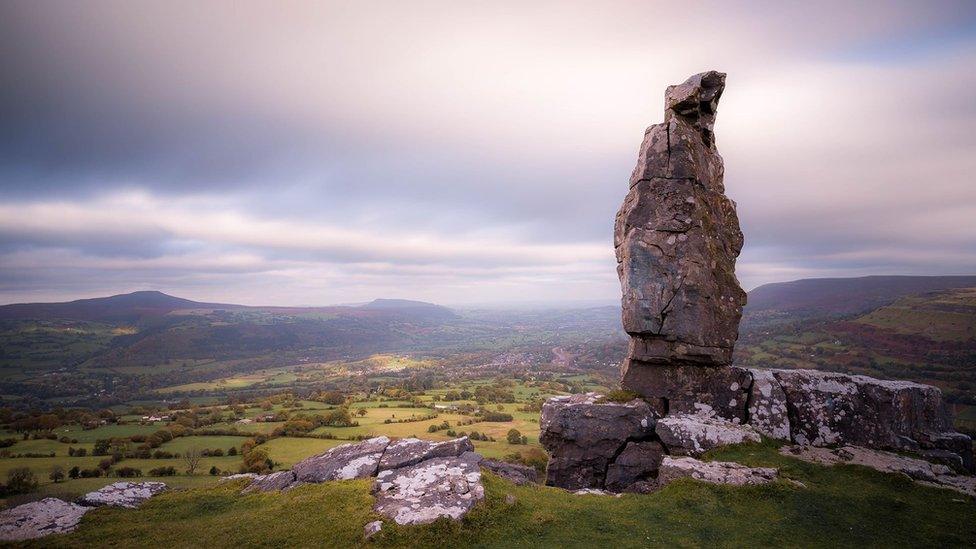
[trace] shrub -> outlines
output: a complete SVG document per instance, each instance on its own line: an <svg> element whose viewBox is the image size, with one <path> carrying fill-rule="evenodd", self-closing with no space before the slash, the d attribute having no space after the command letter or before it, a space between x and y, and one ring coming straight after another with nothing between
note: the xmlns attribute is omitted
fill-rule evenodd
<svg viewBox="0 0 976 549"><path fill-rule="evenodd" d="M122 467L115 470L115 476L123 478L140 477L142 476L142 470L138 469L126 466L128 467Z"/></svg>
<svg viewBox="0 0 976 549"><path fill-rule="evenodd" d="M484 413L482 417L483 421L490 422L508 422L513 421L513 417L511 414L499 412L489 412Z"/></svg>
<svg viewBox="0 0 976 549"><path fill-rule="evenodd" d="M68 472L68 474L69 478L73 479L77 479L80 475L80 468L77 466L73 466Z"/></svg>
<svg viewBox="0 0 976 549"><path fill-rule="evenodd" d="M640 397L636 392L621 389L617 389L609 392L597 401L601 403L605 402L626 403L638 398Z"/></svg>
<svg viewBox="0 0 976 549"><path fill-rule="evenodd" d="M159 477L168 476L172 476L176 475L176 471L175 467L171 466L168 466L151 469L149 472L149 476Z"/></svg>
<svg viewBox="0 0 976 549"><path fill-rule="evenodd" d="M522 434L518 430L513 428L508 431L507 436L507 443L514 445L524 444Z"/></svg>

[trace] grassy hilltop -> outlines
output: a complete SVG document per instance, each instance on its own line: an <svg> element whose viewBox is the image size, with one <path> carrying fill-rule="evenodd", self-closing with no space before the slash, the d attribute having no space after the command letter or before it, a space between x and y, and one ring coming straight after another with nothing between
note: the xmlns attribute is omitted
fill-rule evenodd
<svg viewBox="0 0 976 549"><path fill-rule="evenodd" d="M963 546L976 541L976 503L955 492L920 486L904 478L855 466L821 467L778 455L775 443L724 448L708 458L735 460L752 466L778 466L784 479L767 486L747 487L714 486L687 480L678 481L651 495L580 496L547 486L517 487L497 477L486 475L486 500L458 524L443 520L425 526L400 528L388 521L379 536L364 544L362 526L379 517L372 513L368 479L303 486L284 493L239 495L240 483L168 493L151 500L138 510L100 509L87 514L76 533L48 538L26 546L77 547L109 544L123 546L224 547L245 546L348 547L367 545L398 547L443 547L447 540L457 547L608 546L619 547L678 546L743 547L774 546L828 547Z"/></svg>

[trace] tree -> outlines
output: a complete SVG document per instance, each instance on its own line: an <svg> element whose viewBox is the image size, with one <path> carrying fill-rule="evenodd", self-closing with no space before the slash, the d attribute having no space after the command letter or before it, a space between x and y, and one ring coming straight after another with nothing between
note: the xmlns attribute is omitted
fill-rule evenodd
<svg viewBox="0 0 976 549"><path fill-rule="evenodd" d="M220 474L220 472L219 468L215 465L210 468L209 473L210 475L215 476L216 476Z"/></svg>
<svg viewBox="0 0 976 549"><path fill-rule="evenodd" d="M184 453L182 457L187 467L187 473L192 476L199 465L202 456L201 451L197 448L194 447Z"/></svg>
<svg viewBox="0 0 976 549"><path fill-rule="evenodd" d="M79 477L80 473L80 469L78 466L74 466L69 470L68 475L71 479L76 479Z"/></svg>
<svg viewBox="0 0 976 549"><path fill-rule="evenodd" d="M49 479L56 483L61 482L65 477L65 472L63 467L59 465L54 465L51 470L49 475Z"/></svg>
<svg viewBox="0 0 976 549"><path fill-rule="evenodd" d="M7 476L7 490L12 493L27 493L32 491L37 488L38 483L34 475L28 467L20 467L9 470Z"/></svg>
<svg viewBox="0 0 976 549"><path fill-rule="evenodd" d="M513 428L508 431L507 436L507 440L509 444L517 445L522 443L522 434L518 430Z"/></svg>

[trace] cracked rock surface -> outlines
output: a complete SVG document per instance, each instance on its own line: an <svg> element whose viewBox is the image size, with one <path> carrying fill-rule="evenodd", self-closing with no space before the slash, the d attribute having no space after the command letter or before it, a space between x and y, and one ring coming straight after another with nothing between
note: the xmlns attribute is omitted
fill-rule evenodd
<svg viewBox="0 0 976 549"><path fill-rule="evenodd" d="M92 508L68 502L55 498L46 498L39 501L31 502L0 512L0 541L12 541L33 539L49 535L71 532L76 528L84 514Z"/></svg>
<svg viewBox="0 0 976 549"><path fill-rule="evenodd" d="M465 515L476 503L484 498L480 467L481 456L473 452L466 452L459 457L434 458L404 468L380 471L374 485L375 500L374 511L395 520L398 524L425 524L442 517L458 519Z"/></svg>
<svg viewBox="0 0 976 549"><path fill-rule="evenodd" d="M357 443L341 445L331 449L323 454L308 458L298 463L292 468L297 482L318 483L333 480L344 480L371 477L377 474L380 460L390 441L388 437L380 436Z"/></svg>
<svg viewBox="0 0 976 549"><path fill-rule="evenodd" d="M475 448L467 436L441 442L428 441L415 438L408 438L400 439L389 444L386 448L379 463L379 470L395 469L416 464L435 457L454 457L459 456L465 452L473 452Z"/></svg>
<svg viewBox="0 0 976 549"><path fill-rule="evenodd" d="M765 484L777 479L777 469L760 467L754 468L731 462L706 462L690 457L675 457L667 456L662 461L658 475L658 484L662 486L678 478L691 478L697 480L716 484L747 485Z"/></svg>
<svg viewBox="0 0 976 549"><path fill-rule="evenodd" d="M799 445L781 447L780 454L824 465L849 464L866 466L879 471L890 473L901 473L919 482L949 488L976 497L976 476L956 474L947 466L893 453L854 446L846 446L838 448L827 448Z"/></svg>
<svg viewBox="0 0 976 549"><path fill-rule="evenodd" d="M698 457L707 451L717 447L748 442L761 442L761 435L749 425L736 424L717 417L709 417L698 415L681 414L667 416L658 420L656 430L658 436L671 455Z"/></svg>
<svg viewBox="0 0 976 549"><path fill-rule="evenodd" d="M118 482L106 486L97 491L89 492L78 500L80 504L88 506L113 506L129 508L135 508L145 501L162 492L167 490L167 484L160 482L141 482L137 483L127 482Z"/></svg>

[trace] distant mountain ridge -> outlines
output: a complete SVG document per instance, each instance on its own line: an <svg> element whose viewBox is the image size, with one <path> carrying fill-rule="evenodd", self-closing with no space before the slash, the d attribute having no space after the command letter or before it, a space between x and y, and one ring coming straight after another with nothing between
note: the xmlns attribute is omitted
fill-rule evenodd
<svg viewBox="0 0 976 549"><path fill-rule="evenodd" d="M840 316L864 313L893 302L902 297L935 291L971 287L976 287L976 276L867 276L854 278L826 278L804 279L789 282L766 284L749 292L745 315L788 313L804 316Z"/></svg>
<svg viewBox="0 0 976 549"><path fill-rule="evenodd" d="M12 320L35 319L61 319L95 321L133 321L150 317L162 316L176 311L209 309L222 310L269 310L302 312L313 311L350 311L359 310L383 312L389 314L406 313L432 319L437 318L447 319L457 317L449 308L431 303L401 299L378 299L360 306L308 307L258 307L233 304L199 302L173 296L157 291L138 291L130 293L98 298L81 299L68 302L44 303L25 303L0 306L0 319Z"/></svg>

